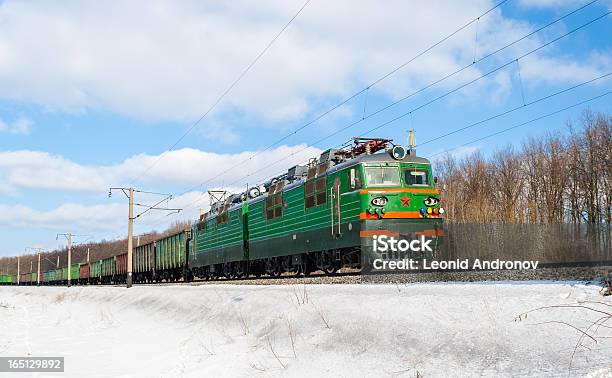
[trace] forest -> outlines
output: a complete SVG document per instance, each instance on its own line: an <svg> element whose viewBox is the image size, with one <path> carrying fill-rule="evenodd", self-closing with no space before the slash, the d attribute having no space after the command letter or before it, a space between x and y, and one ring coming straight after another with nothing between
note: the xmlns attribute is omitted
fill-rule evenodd
<svg viewBox="0 0 612 378"><path fill-rule="evenodd" d="M519 148L508 146L498 149L488 158L478 151L462 158L458 158L448 154L435 162L435 171L441 184L441 196L447 216L447 221L453 223L550 224L571 223L612 224L612 116L584 110L578 124L567 122L565 129L559 129L541 136L529 138L523 141Z"/></svg>
<svg viewBox="0 0 612 378"><path fill-rule="evenodd" d="M444 258L476 258L535 259L551 264L599 263L612 261L612 116L587 110L583 111L577 122L568 121L565 126L540 136L527 138L517 147L509 145L498 149L488 157L478 151L461 158L448 154L434 162L443 206L446 210L446 233Z"/></svg>

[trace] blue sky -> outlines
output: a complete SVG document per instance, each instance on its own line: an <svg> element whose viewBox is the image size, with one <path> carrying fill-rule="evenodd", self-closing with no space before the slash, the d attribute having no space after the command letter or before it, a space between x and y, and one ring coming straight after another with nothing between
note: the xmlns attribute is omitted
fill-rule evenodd
<svg viewBox="0 0 612 378"><path fill-rule="evenodd" d="M162 229L174 220L193 218L209 201L202 194L207 188L240 188L280 172L368 130L416 108L610 11L612 3L599 0L557 23L417 95L316 145L312 143L419 89L554 20L582 6L590 1L511 0L356 98L271 149L266 147L388 72L491 7L494 1L387 2L384 7L373 1L311 2L239 84L175 149L159 158L206 110L304 3L276 0L259 2L236 1L220 5L215 2L54 2L0 1L0 238L0 255L15 255L30 245L53 249L64 242L55 240L55 234L68 231L101 239L125 236L127 204L120 194L108 199L108 187L132 184L141 189L175 194L168 206L186 208L181 215L149 214L136 222L136 232ZM418 143L521 105L541 97L612 72L612 16L607 16L531 55L366 136L390 137L405 143L408 128L415 128ZM612 90L612 81L609 77L417 149L425 157ZM526 137L564 129L567 120L578 121L582 106L452 152L461 156L480 149L485 155L508 144L519 145ZM595 111L612 113L612 94L588 104ZM257 152L249 164L198 186ZM142 194L136 201L149 204L158 197Z"/></svg>

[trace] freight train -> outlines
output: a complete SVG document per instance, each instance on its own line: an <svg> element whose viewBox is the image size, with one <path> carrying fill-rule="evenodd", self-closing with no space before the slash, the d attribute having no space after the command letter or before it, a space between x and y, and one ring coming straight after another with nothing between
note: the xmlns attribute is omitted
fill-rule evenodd
<svg viewBox="0 0 612 378"><path fill-rule="evenodd" d="M133 253L133 281L137 283L200 279L239 278L267 275L277 277L285 273L306 275L319 270L331 276L343 267L362 269L366 252L371 250L373 235L397 235L432 239L437 246L442 243L444 210L440 205L440 193L429 160L416 156L414 149L393 144L391 139L354 138L351 144L339 149L329 149L305 165L292 166L286 173L237 194L216 193L209 211L199 217L189 229L134 248ZM127 253L103 259L71 266L71 284L110 284L127 282ZM42 273L39 281L43 284L68 284L66 267ZM35 272L21 276L19 282L23 284L34 284L38 281ZM0 276L0 283L15 284L16 276Z"/></svg>

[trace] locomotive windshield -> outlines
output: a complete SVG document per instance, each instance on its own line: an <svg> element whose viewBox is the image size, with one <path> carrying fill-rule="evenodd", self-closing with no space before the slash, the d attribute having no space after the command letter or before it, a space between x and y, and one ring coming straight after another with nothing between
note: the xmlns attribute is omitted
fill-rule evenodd
<svg viewBox="0 0 612 378"><path fill-rule="evenodd" d="M415 185L419 185L428 186L428 176L427 171L423 170L407 169L404 172L404 178L406 185L410 186Z"/></svg>
<svg viewBox="0 0 612 378"><path fill-rule="evenodd" d="M365 170L366 182L368 186L400 186L400 178L398 168L394 166L387 166L385 167L366 167Z"/></svg>

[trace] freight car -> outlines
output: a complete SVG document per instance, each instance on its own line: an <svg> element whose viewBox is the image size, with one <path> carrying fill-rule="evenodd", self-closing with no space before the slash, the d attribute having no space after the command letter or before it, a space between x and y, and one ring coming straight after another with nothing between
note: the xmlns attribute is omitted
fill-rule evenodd
<svg viewBox="0 0 612 378"><path fill-rule="evenodd" d="M36 273L32 272L28 273L21 273L20 276L19 281L20 285L35 285L37 284L37 280Z"/></svg>
<svg viewBox="0 0 612 378"><path fill-rule="evenodd" d="M90 263L90 270L89 283L92 284L96 284L101 283L102 275L102 260L97 260Z"/></svg>
<svg viewBox="0 0 612 378"><path fill-rule="evenodd" d="M440 205L440 198L429 160L417 156L412 148L407 150L388 139L373 139L355 138L352 145L326 151L307 165L295 165L286 173L242 193L225 196L211 204L211 209L194 222L192 228L134 248L133 259L133 282L153 282L216 278L237 278L262 275L279 276L286 272L307 275L318 269L332 276L342 267L361 268L372 250L372 236L381 234L428 238L436 248L442 244L444 210ZM107 284L125 283L127 275L127 253L80 265L72 265L72 283ZM67 283L67 267L44 273L44 284Z"/></svg>
<svg viewBox="0 0 612 378"><path fill-rule="evenodd" d="M3 274L5 275L0 275L0 285L11 285L16 284L16 277L13 275Z"/></svg>
<svg viewBox="0 0 612 378"><path fill-rule="evenodd" d="M78 277L79 279L78 283L82 285L84 285L89 284L90 272L90 264L91 263L87 262L80 265L79 269L79 273Z"/></svg>
<svg viewBox="0 0 612 378"><path fill-rule="evenodd" d="M155 243L151 241L151 243L146 244L135 247L133 253L133 277L135 282L153 282L157 276L156 264Z"/></svg>
<svg viewBox="0 0 612 378"><path fill-rule="evenodd" d="M114 283L115 267L116 269L115 260L115 256L114 256L101 260L101 277L100 282L106 284L110 284Z"/></svg>

